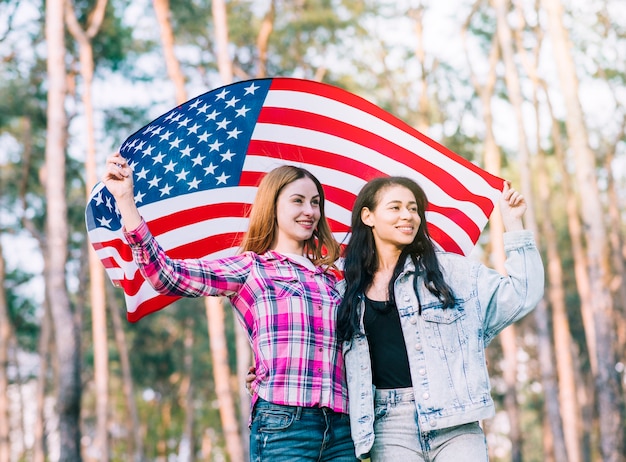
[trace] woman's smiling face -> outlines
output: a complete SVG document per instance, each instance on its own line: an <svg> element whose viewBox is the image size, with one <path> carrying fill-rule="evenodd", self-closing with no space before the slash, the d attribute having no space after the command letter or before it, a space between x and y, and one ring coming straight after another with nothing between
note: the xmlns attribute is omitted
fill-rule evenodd
<svg viewBox="0 0 626 462"><path fill-rule="evenodd" d="M274 249L281 252L294 253L302 252L306 241L312 237L321 216L320 203L320 194L314 182L309 178L305 177L292 182L284 187L279 194L276 205L277 227L277 236Z"/></svg>
<svg viewBox="0 0 626 462"><path fill-rule="evenodd" d="M413 242L417 234L421 221L416 200L414 194L404 186L392 185L379 191L377 195L377 202L374 209L364 208L361 212L362 222L371 227L377 247L384 246L391 246L401 249Z"/></svg>

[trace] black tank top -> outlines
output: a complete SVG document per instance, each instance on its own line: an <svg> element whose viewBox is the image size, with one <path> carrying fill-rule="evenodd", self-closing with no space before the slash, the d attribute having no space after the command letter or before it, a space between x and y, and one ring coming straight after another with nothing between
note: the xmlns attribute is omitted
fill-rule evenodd
<svg viewBox="0 0 626 462"><path fill-rule="evenodd" d="M379 389L402 388L412 387L407 351L401 327L399 315L396 305L389 305L385 302L371 300L365 297L364 325L369 345L374 385Z"/></svg>

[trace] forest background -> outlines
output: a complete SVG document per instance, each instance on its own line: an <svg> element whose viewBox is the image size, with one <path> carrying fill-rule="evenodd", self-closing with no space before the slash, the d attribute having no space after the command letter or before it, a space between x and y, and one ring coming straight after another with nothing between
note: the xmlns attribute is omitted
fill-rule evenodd
<svg viewBox="0 0 626 462"><path fill-rule="evenodd" d="M481 167L512 181L530 202L525 225L536 233L544 256L547 282L545 298L528 318L506 329L487 350L497 416L483 423L493 461L624 461L624 363L626 348L626 113L626 11L623 0L463 0L443 2L396 0L134 0L1 0L0 9L0 461L246 461L249 400L242 386L251 355L227 305L221 299L184 300L133 325L126 321L122 294L111 286L85 238L84 209L88 193L101 174L105 158L131 133L178 103L233 81L264 76L297 76L333 84L362 95ZM495 212L477 247L474 256L503 271L501 225Z"/></svg>

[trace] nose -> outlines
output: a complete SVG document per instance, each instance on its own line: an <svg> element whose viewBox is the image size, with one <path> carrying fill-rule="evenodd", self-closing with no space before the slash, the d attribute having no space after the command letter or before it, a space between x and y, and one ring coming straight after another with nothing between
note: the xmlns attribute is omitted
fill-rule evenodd
<svg viewBox="0 0 626 462"><path fill-rule="evenodd" d="M307 202L304 205L303 209L303 213L307 216L309 216L313 215L314 210L312 204L311 204Z"/></svg>
<svg viewBox="0 0 626 462"><path fill-rule="evenodd" d="M401 210L401 215L400 213L401 218L407 219L411 219L412 215L409 209L405 207L402 207Z"/></svg>

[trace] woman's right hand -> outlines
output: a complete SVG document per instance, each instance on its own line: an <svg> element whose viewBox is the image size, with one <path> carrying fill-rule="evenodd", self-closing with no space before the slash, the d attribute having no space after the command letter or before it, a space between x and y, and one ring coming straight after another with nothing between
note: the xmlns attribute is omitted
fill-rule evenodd
<svg viewBox="0 0 626 462"><path fill-rule="evenodd" d="M129 196L133 198L133 181L132 170L125 159L117 152L108 157L106 161L106 169L102 179L102 181L117 201L123 200Z"/></svg>
<svg viewBox="0 0 626 462"><path fill-rule="evenodd" d="M118 153L114 153L107 158L105 172L101 180L115 199L117 207L121 215L123 223L127 230L135 230L141 223L142 219L137 208L134 200L133 173L125 158Z"/></svg>
<svg viewBox="0 0 626 462"><path fill-rule="evenodd" d="M252 381L253 382L256 378L256 369L254 366L250 366L248 372L246 376L245 385L247 393L252 397L254 392L253 392L251 388Z"/></svg>

